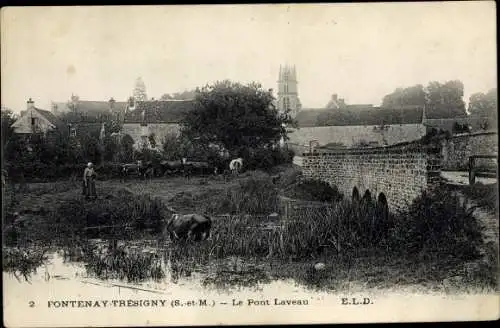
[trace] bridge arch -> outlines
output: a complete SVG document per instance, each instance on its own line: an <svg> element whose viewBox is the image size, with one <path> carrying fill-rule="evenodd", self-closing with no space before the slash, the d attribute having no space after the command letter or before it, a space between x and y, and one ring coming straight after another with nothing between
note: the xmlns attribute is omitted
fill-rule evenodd
<svg viewBox="0 0 500 328"><path fill-rule="evenodd" d="M384 222L387 221L389 212L388 203L386 195L382 192L378 195L377 204L378 206L380 219L384 221Z"/></svg>
<svg viewBox="0 0 500 328"><path fill-rule="evenodd" d="M363 196L362 201L366 203L370 203L372 200L372 195L369 189L366 189L366 190Z"/></svg>
<svg viewBox="0 0 500 328"><path fill-rule="evenodd" d="M358 203L360 199L360 196L358 188L355 186L354 186L352 191L352 195L351 199L353 203Z"/></svg>

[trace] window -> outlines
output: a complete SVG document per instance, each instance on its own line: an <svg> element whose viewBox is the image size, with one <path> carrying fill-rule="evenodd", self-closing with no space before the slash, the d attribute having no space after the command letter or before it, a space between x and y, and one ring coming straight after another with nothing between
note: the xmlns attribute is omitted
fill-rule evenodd
<svg viewBox="0 0 500 328"><path fill-rule="evenodd" d="M76 137L76 128L71 128L70 131L70 136L72 137Z"/></svg>
<svg viewBox="0 0 500 328"><path fill-rule="evenodd" d="M37 118L33 117L31 119L31 124L32 126L36 125L36 119Z"/></svg>

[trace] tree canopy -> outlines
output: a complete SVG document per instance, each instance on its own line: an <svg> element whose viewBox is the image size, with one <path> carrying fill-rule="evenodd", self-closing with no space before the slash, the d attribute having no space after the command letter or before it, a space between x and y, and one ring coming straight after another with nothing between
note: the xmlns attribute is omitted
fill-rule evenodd
<svg viewBox="0 0 500 328"><path fill-rule="evenodd" d="M484 117L492 118L496 119L497 115L498 102L497 97L497 89L495 88L487 92L486 94L481 92L475 93L471 95L469 99L468 112L472 115Z"/></svg>
<svg viewBox="0 0 500 328"><path fill-rule="evenodd" d="M449 118L466 116L465 105L463 100L464 90L464 86L462 82L458 80L452 80L442 83L435 81L430 82L425 88L420 84L404 88L398 88L392 93L387 95L383 98L382 107L389 108L398 108L406 106L426 106L427 118Z"/></svg>
<svg viewBox="0 0 500 328"><path fill-rule="evenodd" d="M223 80L204 87L197 93L193 110L186 115L182 123L182 134L193 140L205 145L212 144L226 149L234 155L239 156L243 149L265 147L277 144L282 137L286 139L287 132L285 125L294 123L288 113L280 113L273 105L274 98L271 92L263 89L260 84L252 83L245 85L227 80Z"/></svg>
<svg viewBox="0 0 500 328"><path fill-rule="evenodd" d="M186 90L182 92L170 93L172 94L167 93L163 94L160 99L161 100L190 100L195 98L197 90Z"/></svg>

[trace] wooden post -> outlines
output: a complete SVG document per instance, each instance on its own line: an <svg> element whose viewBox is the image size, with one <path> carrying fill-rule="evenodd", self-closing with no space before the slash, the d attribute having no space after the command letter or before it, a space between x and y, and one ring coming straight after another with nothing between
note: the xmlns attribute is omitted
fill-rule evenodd
<svg viewBox="0 0 500 328"><path fill-rule="evenodd" d="M475 163L475 157L471 156L470 158L469 156L469 184L472 185L475 183L475 167L474 169Z"/></svg>

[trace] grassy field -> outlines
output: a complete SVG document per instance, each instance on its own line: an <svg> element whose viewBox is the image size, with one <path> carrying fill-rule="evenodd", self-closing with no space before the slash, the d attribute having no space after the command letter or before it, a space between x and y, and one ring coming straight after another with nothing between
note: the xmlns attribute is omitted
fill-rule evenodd
<svg viewBox="0 0 500 328"><path fill-rule="evenodd" d="M113 278L132 282L150 279L164 279L166 275L164 264L169 261L173 279L202 270L204 284L218 286L254 284L272 279L292 279L311 288L341 290L353 282L371 288L395 288L403 286L416 286L424 290L480 290L497 288L498 245L484 243L476 219L446 190L436 195L425 195L415 202L409 212L375 225L371 223L373 208L359 208L345 199L336 201L328 211L308 211L301 220L290 222L278 229L258 229L267 219L267 215L277 210L277 194L295 181L296 171L289 167L281 168L282 182L277 186L272 183L269 173L249 172L225 182L222 178L168 178L149 181L132 180L125 183L117 181L101 181L97 182L98 200L84 201L78 181L10 186L5 195L7 213L24 212L22 223L7 214L4 223L4 271L15 272L25 277L44 262L44 252L61 248L71 261L85 262L88 272L102 279ZM161 236L166 219L171 215L167 205L182 213L201 212L214 216L212 239L196 244L172 244ZM312 269L316 262L325 262L325 269L319 272ZM101 247L90 243L91 238L105 239ZM119 247L109 247L113 240L119 241Z"/></svg>

